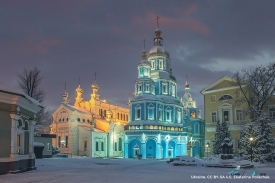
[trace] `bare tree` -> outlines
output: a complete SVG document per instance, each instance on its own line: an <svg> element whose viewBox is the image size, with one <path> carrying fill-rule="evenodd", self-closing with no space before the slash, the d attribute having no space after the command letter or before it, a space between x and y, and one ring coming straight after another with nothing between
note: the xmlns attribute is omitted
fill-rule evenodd
<svg viewBox="0 0 275 183"><path fill-rule="evenodd" d="M45 98L45 94L44 90L40 88L42 80L43 79L41 75L41 70L35 67L33 70L24 69L22 73L17 73L18 80L18 85L21 90L26 94L35 99L41 103L43 103ZM45 128L46 127L50 124L49 122L50 117L49 112L45 110L45 108L42 109L42 110L38 112L37 117L37 125L36 129L40 131L37 127L41 128ZM41 130L45 132L45 129L43 129Z"/></svg>
<svg viewBox="0 0 275 183"><path fill-rule="evenodd" d="M261 66L257 66L256 68L248 69L242 69L241 72L242 73L238 72L235 73L234 78L243 96L243 97L236 102L241 103L245 102L248 104L249 108L250 115L252 119L260 116L262 112L262 110L264 106L270 98L274 95L275 91L275 63L271 63L266 66L267 67ZM251 91L253 92L249 92L249 88Z"/></svg>

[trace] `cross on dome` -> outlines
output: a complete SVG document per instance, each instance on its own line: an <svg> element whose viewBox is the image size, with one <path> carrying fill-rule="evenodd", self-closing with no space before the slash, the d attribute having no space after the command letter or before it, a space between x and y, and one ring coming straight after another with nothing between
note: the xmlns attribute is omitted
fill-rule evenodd
<svg viewBox="0 0 275 183"><path fill-rule="evenodd" d="M156 17L157 23L157 27L159 30L159 22L158 21L160 17L157 15L157 19Z"/></svg>

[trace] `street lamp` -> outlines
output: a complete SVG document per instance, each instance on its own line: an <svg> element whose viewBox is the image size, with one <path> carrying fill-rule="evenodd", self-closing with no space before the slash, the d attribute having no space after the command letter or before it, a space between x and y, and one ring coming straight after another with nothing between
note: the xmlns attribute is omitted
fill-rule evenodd
<svg viewBox="0 0 275 183"><path fill-rule="evenodd" d="M253 152L252 151L252 145L253 137L249 137L251 138L248 140L250 140L251 150L251 163L252 161L252 156Z"/></svg>
<svg viewBox="0 0 275 183"><path fill-rule="evenodd" d="M209 143L206 143L206 146L207 156L208 158L208 153Z"/></svg>

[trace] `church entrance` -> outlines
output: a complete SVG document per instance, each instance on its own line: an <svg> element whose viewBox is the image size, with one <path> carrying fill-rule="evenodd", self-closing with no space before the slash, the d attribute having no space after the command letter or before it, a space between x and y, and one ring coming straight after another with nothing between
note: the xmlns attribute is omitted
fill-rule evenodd
<svg viewBox="0 0 275 183"><path fill-rule="evenodd" d="M139 148L134 148L134 149L133 153L134 151L133 157L137 157L139 155L137 154L141 154L139 152Z"/></svg>

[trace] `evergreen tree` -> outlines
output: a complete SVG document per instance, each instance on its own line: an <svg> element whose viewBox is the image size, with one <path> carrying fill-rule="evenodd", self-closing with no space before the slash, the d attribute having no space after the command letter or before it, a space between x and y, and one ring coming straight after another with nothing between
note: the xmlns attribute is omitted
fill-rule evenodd
<svg viewBox="0 0 275 183"><path fill-rule="evenodd" d="M272 134L272 128L269 123L270 123L270 119L264 114L262 113L258 118L256 122L257 122L257 127L258 133L259 133L257 138L259 143L255 148L259 149L259 155L258 153L254 161L262 161L260 162L269 161L274 161L274 155L271 150L275 148L275 144L274 139L271 138Z"/></svg>
<svg viewBox="0 0 275 183"><path fill-rule="evenodd" d="M213 142L213 153L216 154L220 154L221 152L221 147L220 149L221 144L223 141L223 139L221 139L221 127L219 119L217 122L216 129L215 138Z"/></svg>
<svg viewBox="0 0 275 183"><path fill-rule="evenodd" d="M256 130L255 126L258 125L254 122L250 122L243 126L243 127L240 134L240 139L239 143L240 153L245 159L249 159L251 158L251 154L252 152L252 157L256 157L257 151L254 146L257 144L257 138L256 138L258 135L258 130ZM253 141L250 140L250 138L253 138Z"/></svg>
<svg viewBox="0 0 275 183"><path fill-rule="evenodd" d="M221 131L220 129L221 133L221 137L223 141L225 138L229 138L231 141L231 135L228 127L226 122L224 120L221 124Z"/></svg>

